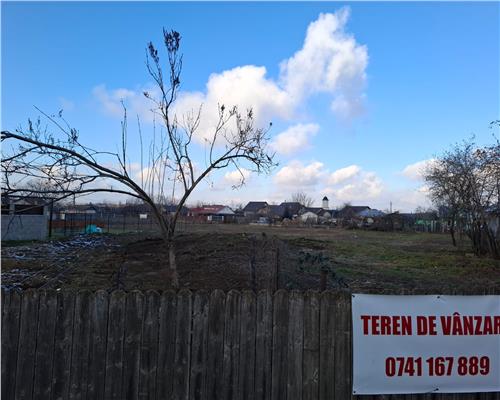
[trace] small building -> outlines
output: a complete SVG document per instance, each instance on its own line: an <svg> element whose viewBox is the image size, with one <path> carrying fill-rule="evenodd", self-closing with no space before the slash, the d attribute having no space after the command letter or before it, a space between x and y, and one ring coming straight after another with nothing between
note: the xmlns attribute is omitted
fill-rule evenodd
<svg viewBox="0 0 500 400"><path fill-rule="evenodd" d="M192 208L188 210L188 216L200 222L235 222L236 214L230 207L222 205L206 205L204 206Z"/></svg>
<svg viewBox="0 0 500 400"><path fill-rule="evenodd" d="M285 208L285 213L284 218L293 219L298 217L300 210L304 207L298 202L283 202L279 205Z"/></svg>
<svg viewBox="0 0 500 400"><path fill-rule="evenodd" d="M340 209L338 213L338 218L341 219L347 220L358 216L358 214L364 211L369 210L370 210L370 207L366 206L355 206L347 205Z"/></svg>
<svg viewBox="0 0 500 400"><path fill-rule="evenodd" d="M98 208L91 203L87 204L77 204L67 207L63 208L59 210L59 219L64 220L66 219L67 215L71 215L74 220L79 219L83 219L90 215L95 216L98 212Z"/></svg>
<svg viewBox="0 0 500 400"><path fill-rule="evenodd" d="M166 206L165 207L165 211L167 214L174 215L177 210L178 205L168 205ZM189 214L189 210L187 207L183 206L182 205L180 212L179 211L179 216L186 216Z"/></svg>
<svg viewBox="0 0 500 400"><path fill-rule="evenodd" d="M379 219L387 215L383 212L379 210L375 209L369 209L359 212L357 215L359 221L358 225L364 227L370 227Z"/></svg>
<svg viewBox="0 0 500 400"><path fill-rule="evenodd" d="M304 208L300 215L300 218L301 222L311 224L317 224L318 222L318 217L317 212L310 208Z"/></svg>
<svg viewBox="0 0 500 400"><path fill-rule="evenodd" d="M32 197L10 196L2 195L2 208L1 237L2 241L7 240L45 240L48 235L49 207L51 200L42 198Z"/></svg>
<svg viewBox="0 0 500 400"><path fill-rule="evenodd" d="M259 214L262 214L264 209L268 206L268 203L264 201L251 201L242 210L245 217L252 217L259 216Z"/></svg>
<svg viewBox="0 0 500 400"><path fill-rule="evenodd" d="M264 209L260 210L260 215L263 217L267 218L268 222L273 223L279 222L286 218L286 209L284 206L280 205L267 205Z"/></svg>

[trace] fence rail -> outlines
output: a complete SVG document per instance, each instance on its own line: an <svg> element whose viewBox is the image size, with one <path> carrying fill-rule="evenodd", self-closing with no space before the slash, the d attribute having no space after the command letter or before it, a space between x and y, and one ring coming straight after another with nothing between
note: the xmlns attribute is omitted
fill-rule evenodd
<svg viewBox="0 0 500 400"><path fill-rule="evenodd" d="M2 291L2 330L1 389L2 399L260 399L290 400L374 398L387 399L388 396L351 396L352 363L351 296L346 291L304 292L279 290L274 293L264 290L256 293L249 291L192 291L187 290L158 292L88 291ZM500 399L500 393L390 396L390 399L482 399L487 400Z"/></svg>

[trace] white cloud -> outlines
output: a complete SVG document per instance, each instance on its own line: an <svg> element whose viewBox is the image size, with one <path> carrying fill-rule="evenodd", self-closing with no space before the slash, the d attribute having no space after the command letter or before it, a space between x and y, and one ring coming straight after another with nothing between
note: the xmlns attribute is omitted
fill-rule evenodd
<svg viewBox="0 0 500 400"><path fill-rule="evenodd" d="M327 182L331 185L335 185L343 182L353 177L358 174L361 170L361 167L360 167L356 165L350 165L350 166L343 168L337 170L330 174L329 181Z"/></svg>
<svg viewBox="0 0 500 400"><path fill-rule="evenodd" d="M201 121L197 137L199 143L203 143L204 139L211 138L218 119L218 105L223 104L228 108L236 106L243 112L250 108L254 111L255 126L265 127L276 118L287 121L297 118L297 109L302 110L308 97L317 93L327 93L331 98L331 109L338 118L347 119L357 116L362 110L368 60L367 47L358 44L353 36L344 31L349 15L349 8L343 8L335 13L320 14L317 20L309 24L302 48L291 57L281 62L279 79L275 80L267 76L267 71L265 66L246 65L210 75L204 92L180 92L176 101L175 110L180 120L182 115L193 110L197 112L202 104ZM124 100L132 114L137 114L144 119L151 120L151 115L146 116L152 105L142 94L143 90L118 89L109 91L102 85L94 88L94 96L100 101L107 112L121 117L122 111L120 101ZM158 91L153 88L145 88L153 95Z"/></svg>
<svg viewBox="0 0 500 400"><path fill-rule="evenodd" d="M332 111L336 114L339 119L343 121L350 121L360 116L364 113L364 100L365 96L361 95L358 97L349 98L343 95L338 95L332 102L331 107Z"/></svg>
<svg viewBox="0 0 500 400"><path fill-rule="evenodd" d="M366 203L367 201L375 199L382 194L384 187L382 180L373 172L367 172L360 169L348 177L339 181L335 185L330 182L332 186L326 188L324 191L330 195L337 203L350 202L361 202Z"/></svg>
<svg viewBox="0 0 500 400"><path fill-rule="evenodd" d="M409 165L404 168L401 172L401 174L408 178L412 180L419 181L424 181L423 175L427 169L433 165L436 161L436 159L432 158L431 159L423 160Z"/></svg>
<svg viewBox="0 0 500 400"><path fill-rule="evenodd" d="M286 155L290 155L304 149L308 148L311 137L317 133L319 129L319 125L312 123L308 124L298 124L290 127L276 136L270 144L271 149L279 154Z"/></svg>
<svg viewBox="0 0 500 400"><path fill-rule="evenodd" d="M320 14L319 18L309 25L303 47L289 59L281 63L281 81L289 94L297 103L305 96L319 92L326 92L333 96L332 110L339 116L344 118L357 115L361 108L364 87L366 82L366 69L368 62L368 55L366 46L359 45L353 37L345 32L345 27L350 13L349 8L343 8L335 13Z"/></svg>
<svg viewBox="0 0 500 400"><path fill-rule="evenodd" d="M231 187L235 187L239 186L243 183L249 182L248 181L251 175L251 171L244 168L240 168L239 170L235 170L228 172L224 175L224 179L225 183L231 185Z"/></svg>
<svg viewBox="0 0 500 400"><path fill-rule="evenodd" d="M292 186L298 189L305 187L309 187L314 186L319 183L326 173L323 163L319 162L312 162L308 165L304 165L299 161L294 160L279 170L274 177L274 182L279 185L291 187Z"/></svg>
<svg viewBox="0 0 500 400"><path fill-rule="evenodd" d="M237 106L242 114L251 108L254 115L254 124L258 127L266 127L275 118L287 119L291 118L294 106L287 94L282 90L271 80L266 77L266 68L249 65L225 71L219 74L215 73L210 76L206 86L206 93L194 92L185 92L180 94L174 108L177 115L180 116L193 111L197 111L202 104L200 119L201 123L196 136L201 143L205 139L211 139L218 121L219 114L218 109L220 105L224 105L227 109ZM236 126L229 126L231 130Z"/></svg>
<svg viewBox="0 0 500 400"><path fill-rule="evenodd" d="M75 109L75 103L72 101L63 97L59 97L59 102L64 112L65 111L71 111Z"/></svg>
<svg viewBox="0 0 500 400"><path fill-rule="evenodd" d="M142 89L132 90L124 88L120 88L112 90L108 90L105 85L98 85L92 89L93 95L99 102L102 106L105 113L122 119L124 110L121 103L122 101L127 108L127 112L135 117L137 115L142 119L140 120L151 122L154 116L151 110L153 106L152 102L144 96L143 92L148 91L153 94L158 92L157 88L149 87L145 87Z"/></svg>

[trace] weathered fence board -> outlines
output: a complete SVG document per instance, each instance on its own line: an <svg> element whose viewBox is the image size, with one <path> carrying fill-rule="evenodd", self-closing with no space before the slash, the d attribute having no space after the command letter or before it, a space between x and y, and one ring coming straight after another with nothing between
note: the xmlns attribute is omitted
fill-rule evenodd
<svg viewBox="0 0 500 400"><path fill-rule="evenodd" d="M201 291L194 295L192 323L191 365L190 372L190 399L194 399L198 400L206 398L206 372L207 352L207 333L208 311L208 304L209 300L207 292Z"/></svg>
<svg viewBox="0 0 500 400"><path fill-rule="evenodd" d="M351 296L347 291L305 292L279 290L274 293L266 289L257 293L250 291L200 291L193 293L188 290L159 292L87 291L78 292L29 290L24 292L2 291L2 399L156 399L297 400L353 400L500 400L500 393L353 396L351 392L352 382L352 341Z"/></svg>
<svg viewBox="0 0 500 400"><path fill-rule="evenodd" d="M52 399L67 399L69 392L70 376L71 356L72 342L73 336L75 295L70 292L59 292L57 298L56 326L54 338L54 352L53 361L52 384Z"/></svg>
<svg viewBox="0 0 500 400"><path fill-rule="evenodd" d="M222 399L227 400L239 400L238 386L239 368L240 312L240 293L231 289L227 296L225 314L224 350L223 373L223 380L222 385L223 391L223 395Z"/></svg>
<svg viewBox="0 0 500 400"><path fill-rule="evenodd" d="M16 399L31 399L33 390L33 375L35 367L33 353L36 352L38 315L39 295L35 290L27 296L23 296L21 304L21 313L18 352L15 393Z"/></svg>
<svg viewBox="0 0 500 400"><path fill-rule="evenodd" d="M286 400L287 393L288 353L288 292L284 290L278 290L274 296L273 325L273 338L272 361L272 386L271 395L272 399L281 400Z"/></svg>
<svg viewBox="0 0 500 400"><path fill-rule="evenodd" d="M56 292L40 292L39 305L38 331L37 336L42 340L38 340L35 357L35 369L33 399L51 400L52 378L53 359L54 349L54 339L56 324L57 300L57 296Z"/></svg>
<svg viewBox="0 0 500 400"><path fill-rule="evenodd" d="M87 399L93 399L100 400L104 399L105 376L106 370L107 331L108 327L108 320L109 298L107 293L102 290L98 290L94 295L91 302L90 319L91 326L90 339L90 347L88 367L89 375L89 382L87 386Z"/></svg>
<svg viewBox="0 0 500 400"><path fill-rule="evenodd" d="M304 294L304 315L303 362L303 400L309 400L318 399L319 381L319 363L320 347L319 342L320 336L319 334L320 300L318 292L309 291Z"/></svg>
<svg viewBox="0 0 500 400"><path fill-rule="evenodd" d="M144 319L142 335L140 362L139 398L145 400L156 399L156 383L157 373L159 322L158 317L160 305L160 296L158 292L154 291L148 291L146 296L145 303Z"/></svg>
<svg viewBox="0 0 500 400"><path fill-rule="evenodd" d="M174 291L167 291L161 294L159 314L159 335L160 339L158 345L157 386L157 399L171 399L173 391L174 368L171 368L174 364L176 332L177 296Z"/></svg>
<svg viewBox="0 0 500 400"><path fill-rule="evenodd" d="M125 293L122 291L116 291L111 294L109 302L108 327L105 376L105 399L121 399L122 385L123 353L123 348L125 324Z"/></svg>
<svg viewBox="0 0 500 400"><path fill-rule="evenodd" d="M122 393L122 398L131 399L139 399L139 365L141 357L141 338L143 322L144 296L139 291L134 291L126 295L125 331L124 348L123 382Z"/></svg>
<svg viewBox="0 0 500 400"><path fill-rule="evenodd" d="M337 399L334 392L336 384L342 385L341 379L338 375L338 371L335 364L335 349L337 344L335 342L335 331L336 327L335 314L336 299L334 294L330 292L324 292L321 294L320 309L320 344L319 397L321 399Z"/></svg>
<svg viewBox="0 0 500 400"><path fill-rule="evenodd" d="M302 399L303 385L303 332L304 330L303 321L304 301L302 293L295 291L290 293L289 302L288 345L288 352L287 357L288 361L287 392L287 400L298 400Z"/></svg>
<svg viewBox="0 0 500 400"><path fill-rule="evenodd" d="M334 377L335 375L334 396L335 399L349 399L351 395L351 361L350 357L351 347L349 339L351 314L349 305L350 303L350 298L347 293L340 292L336 294L334 301L334 312L333 310L334 325L332 331L334 335L334 354L332 359L334 360Z"/></svg>
<svg viewBox="0 0 500 400"><path fill-rule="evenodd" d="M270 290L263 290L258 293L257 300L256 331L256 355L255 384L255 399L260 400L271 400L271 394L272 348L273 330L273 298Z"/></svg>
<svg viewBox="0 0 500 400"><path fill-rule="evenodd" d="M208 352L207 359L206 398L209 400L217 400L222 398L223 394L222 380L223 374L224 345L225 309L225 304L226 296L224 292L220 290L216 290L211 293L208 314Z"/></svg>
<svg viewBox="0 0 500 400"><path fill-rule="evenodd" d="M17 354L19 338L19 326L20 316L21 296L16 292L3 292L3 299L2 303L3 307L2 320L2 349L1 366L2 370L1 383L1 398L10 399L14 398L15 385L16 381L16 374Z"/></svg>
<svg viewBox="0 0 500 400"><path fill-rule="evenodd" d="M256 329L255 323L256 313L256 305L255 296L253 292L247 290L242 293L240 313L241 317L240 324L240 343L239 366L239 392L241 400L245 400L254 399L255 381L255 351Z"/></svg>
<svg viewBox="0 0 500 400"><path fill-rule="evenodd" d="M86 398L88 376L88 364L90 329L90 292L83 291L77 294L75 302L71 362L69 398L81 400Z"/></svg>
<svg viewBox="0 0 500 400"><path fill-rule="evenodd" d="M173 399L178 400L184 400L189 398L189 382L190 360L191 336L192 302L192 297L190 292L186 290L182 290L178 293L177 300L176 332L175 351L174 362Z"/></svg>

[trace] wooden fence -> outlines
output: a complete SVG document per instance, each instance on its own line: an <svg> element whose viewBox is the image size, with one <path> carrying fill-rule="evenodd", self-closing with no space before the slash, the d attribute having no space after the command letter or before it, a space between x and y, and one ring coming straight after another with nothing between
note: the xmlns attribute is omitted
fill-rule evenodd
<svg viewBox="0 0 500 400"><path fill-rule="evenodd" d="M256 294L250 291L233 291L191 292L187 290L158 292L86 291L75 292L30 290L25 292L2 292L2 399L209 399L219 400L240 399L328 399L343 400L358 397L374 399L500 399L499 393L407 396L351 396L352 363L350 294L342 291L331 292L261 291Z"/></svg>

